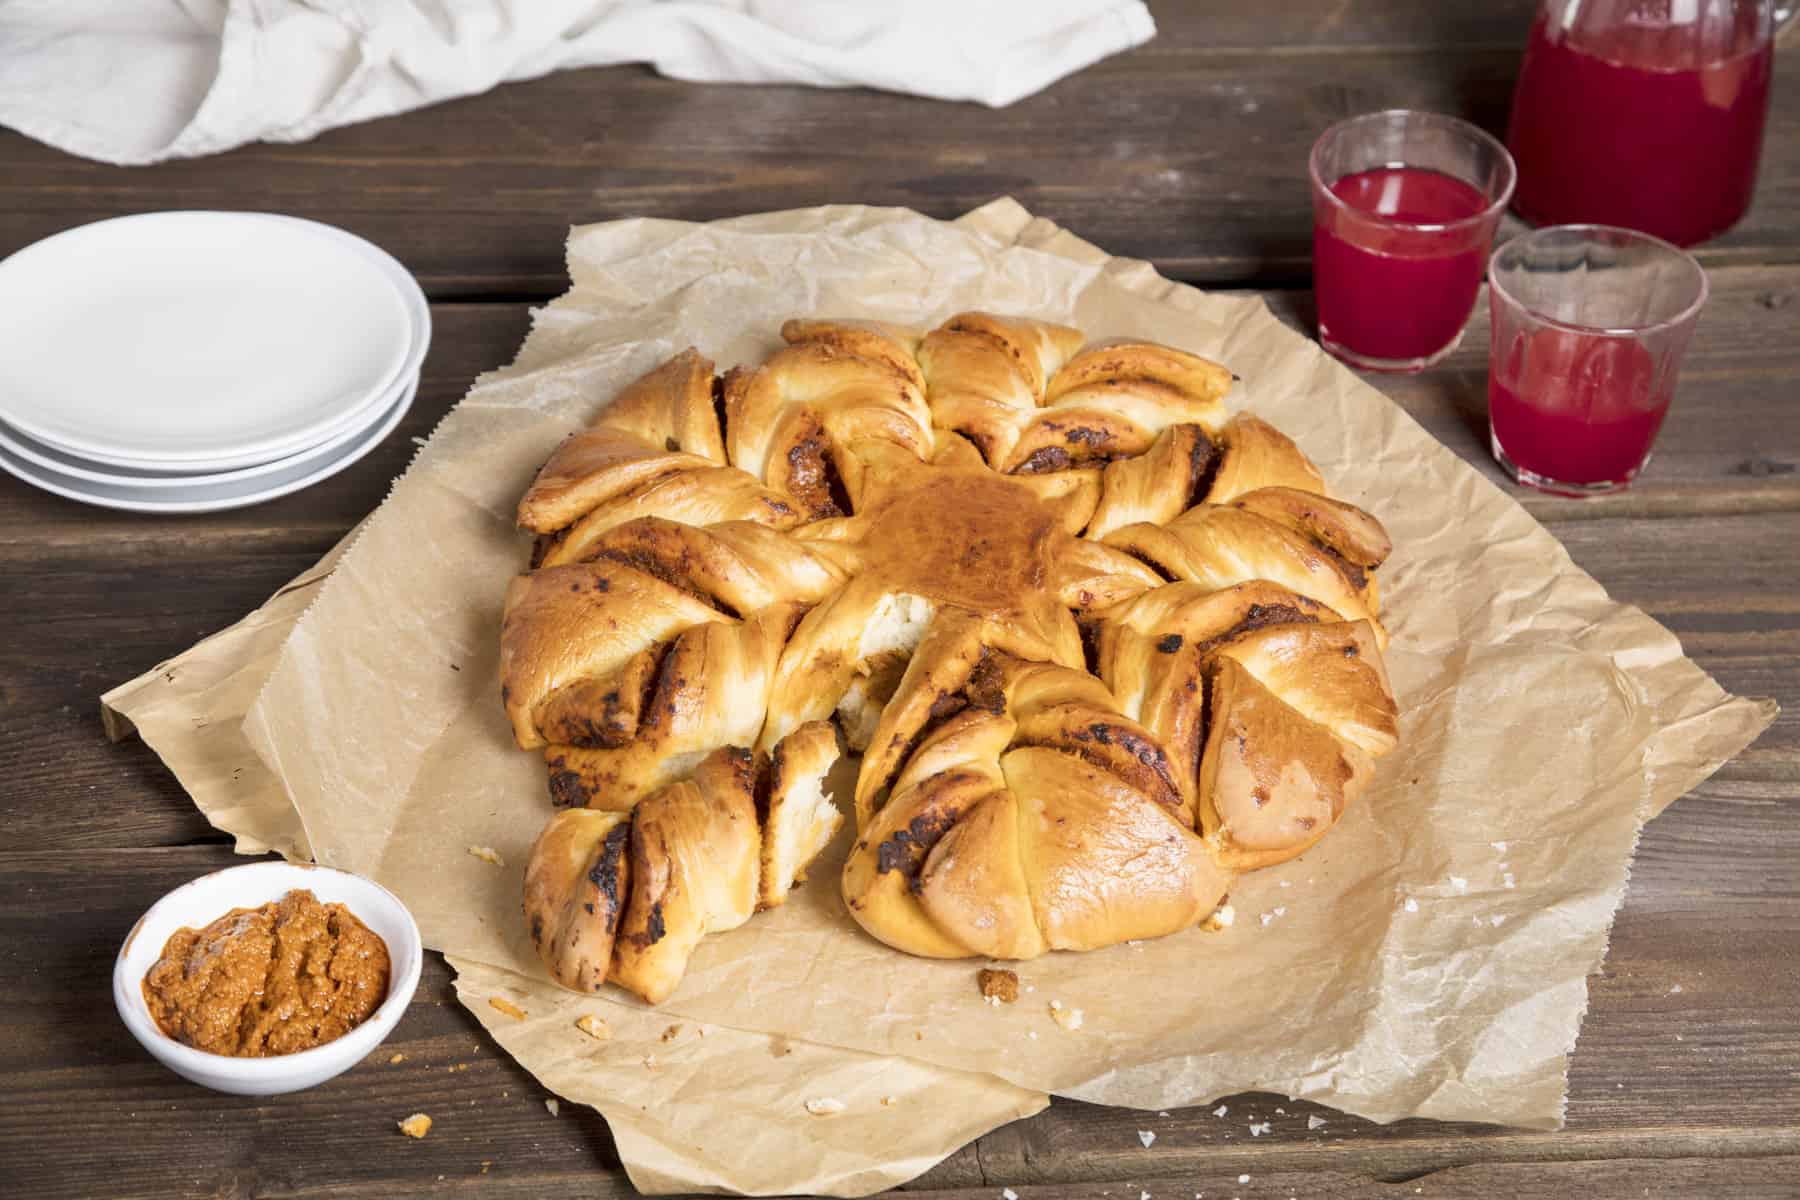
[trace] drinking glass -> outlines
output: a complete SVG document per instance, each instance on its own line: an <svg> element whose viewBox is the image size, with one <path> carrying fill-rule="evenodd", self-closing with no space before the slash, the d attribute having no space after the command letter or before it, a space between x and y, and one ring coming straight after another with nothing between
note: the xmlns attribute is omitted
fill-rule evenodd
<svg viewBox="0 0 1800 1200"><path fill-rule="evenodd" d="M1633 230L1597 225L1546 226L1511 239L1494 253L1489 270L1490 311L1489 424L1492 453L1517 482L1563 496L1590 496L1625 489L1646 464L1674 393L1680 364L1709 291L1706 275L1694 258L1668 242Z"/></svg>
<svg viewBox="0 0 1800 1200"><path fill-rule="evenodd" d="M1488 252L1517 177L1509 154L1497 140L1469 123L1440 114L1394 110L1362 115L1331 126L1314 144L1309 161L1314 217L1314 281L1321 344L1334 355L1356 367L1378 371L1417 372L1454 350L1475 304Z"/></svg>
<svg viewBox="0 0 1800 1200"><path fill-rule="evenodd" d="M1707 239L1737 223L1751 202L1769 103L1774 30L1793 17L1794 4L1777 7L1771 0L1544 0L1531 28L1514 98L1507 140L1520 172L1515 209L1533 223L1595 222L1640 229L1685 247Z"/></svg>

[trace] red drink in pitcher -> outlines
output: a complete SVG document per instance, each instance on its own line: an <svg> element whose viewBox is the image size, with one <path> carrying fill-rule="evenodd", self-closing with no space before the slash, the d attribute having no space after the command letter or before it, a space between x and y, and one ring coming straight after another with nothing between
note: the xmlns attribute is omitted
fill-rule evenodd
<svg viewBox="0 0 1800 1200"><path fill-rule="evenodd" d="M1480 215L1489 202L1477 188L1440 171L1410 167L1383 167L1347 175L1329 188L1352 212L1325 207L1315 212L1314 269L1321 337L1370 358L1404 360L1427 358L1454 342L1472 312L1486 265L1490 231L1467 221Z"/></svg>
<svg viewBox="0 0 1800 1200"><path fill-rule="evenodd" d="M1545 4L1532 26L1514 98L1507 144L1519 168L1516 211L1536 224L1599 223L1638 229L1685 247L1707 239L1732 226L1746 211L1752 197L1768 107L1772 59L1771 15L1768 5L1717 0L1667 0L1662 4L1600 0L1577 5Z"/></svg>

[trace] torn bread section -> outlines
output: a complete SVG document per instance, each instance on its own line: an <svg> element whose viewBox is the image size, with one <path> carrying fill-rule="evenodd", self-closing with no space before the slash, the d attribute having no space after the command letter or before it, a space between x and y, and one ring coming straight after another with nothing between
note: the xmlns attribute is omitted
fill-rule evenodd
<svg viewBox="0 0 1800 1200"><path fill-rule="evenodd" d="M567 989L590 993L615 982L652 1004L665 1000L679 984L691 955L705 935L737 928L759 909L777 907L842 825L843 818L824 789L823 779L840 754L836 729L827 721L807 722L778 744L766 771L759 771L750 749L727 745L703 757L689 776L651 793L626 813L576 807L555 814L534 845L525 875L524 906L528 932L551 977Z"/></svg>

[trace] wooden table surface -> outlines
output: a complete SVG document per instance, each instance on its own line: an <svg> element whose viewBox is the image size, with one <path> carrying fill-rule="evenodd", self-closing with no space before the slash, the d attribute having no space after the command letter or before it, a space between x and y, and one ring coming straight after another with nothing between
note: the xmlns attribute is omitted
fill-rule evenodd
<svg viewBox="0 0 1800 1200"><path fill-rule="evenodd" d="M289 145L140 169L97 166L0 130L0 255L84 221L160 208L259 208L323 219L371 238L402 258L432 296L436 334L417 405L388 442L344 474L306 492L242 512L164 520L84 508L0 477L0 945L0 1193L19 1195L349 1196L446 1190L517 1196L629 1195L604 1121L585 1108L546 1112L544 1093L452 1001L447 970L436 956L391 1045L406 1061L370 1060L327 1086L265 1103L200 1091L152 1063L115 1019L107 987L112 955L134 918L167 888L234 859L150 750L103 740L96 697L252 609L381 500L390 480L478 372L508 362L526 330L529 305L560 292L566 225L630 215L701 218L838 201L904 205L947 218L1003 193L1104 247L1203 286L1254 288L1296 323L1309 320L1306 147L1329 121L1358 111L1404 106L1455 112L1500 130L1530 13L1526 2L1166 0L1158 39L1001 112L863 92L685 86L633 67L565 74ZM1567 1128L1550 1134L1416 1120L1381 1126L1269 1096L1231 1098L1228 1120L1201 1109L1150 1115L1067 1102L980 1139L908 1186L939 1197L1174 1197L1800 1197L1800 45L1781 52L1760 187L1747 220L1701 252L1715 286L1652 468L1629 494L1588 503L1521 497L1605 586L1676 630L1691 655L1733 692L1778 698L1785 711L1762 740L1648 827L1572 1063ZM1492 475L1484 448L1485 320L1479 316L1460 352L1424 376L1374 380L1454 450ZM440 1118L426 1141L398 1138L394 1119L420 1109ZM1253 1112L1274 1128L1253 1140L1241 1118Z"/></svg>

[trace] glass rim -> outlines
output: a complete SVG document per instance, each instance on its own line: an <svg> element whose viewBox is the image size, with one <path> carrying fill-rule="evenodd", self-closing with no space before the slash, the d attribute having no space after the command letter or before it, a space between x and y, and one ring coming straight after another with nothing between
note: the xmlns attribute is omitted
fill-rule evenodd
<svg viewBox="0 0 1800 1200"><path fill-rule="evenodd" d="M1436 233L1469 228L1494 219L1505 211L1515 191L1517 180L1516 164L1503 142L1485 130L1464 119L1432 111L1395 108L1378 110L1339 120L1319 134L1308 154L1309 177L1316 193L1327 197L1334 208L1383 225L1425 233ZM1420 222L1382 216L1354 208L1332 191L1332 184L1324 181L1320 168L1320 156L1327 140L1353 126L1366 123L1389 122L1401 119L1438 123L1496 152L1505 169L1505 182L1497 197L1477 213L1450 221ZM1404 167L1410 164L1385 164Z"/></svg>
<svg viewBox="0 0 1800 1200"><path fill-rule="evenodd" d="M1671 329L1694 320L1710 295L1710 277L1694 256L1676 245L1653 235L1626 227L1596 223L1573 223L1543 226L1521 232L1498 246L1490 256L1486 273L1489 289L1534 319L1550 327L1585 335L1620 338L1638 337ZM1548 234L1562 234L1571 232L1590 234L1597 232L1617 236L1621 243L1638 243L1652 246L1685 262L1700 281L1696 297L1675 315L1661 320L1633 326L1604 326L1568 321L1545 314L1508 290L1496 276L1495 266L1501 255L1523 242Z"/></svg>

